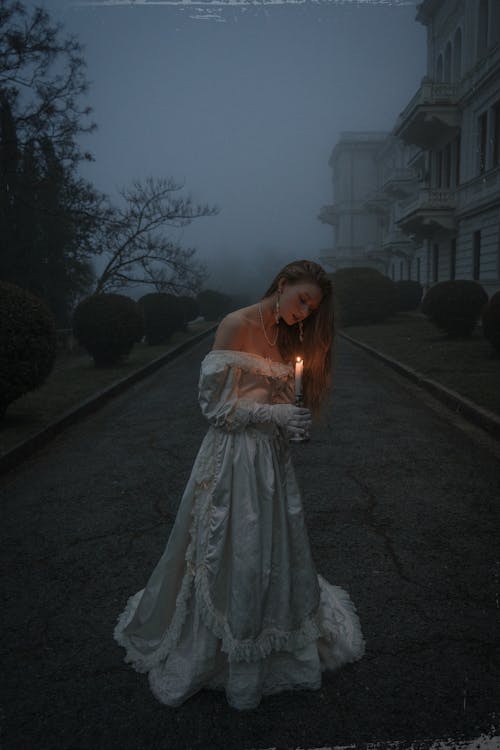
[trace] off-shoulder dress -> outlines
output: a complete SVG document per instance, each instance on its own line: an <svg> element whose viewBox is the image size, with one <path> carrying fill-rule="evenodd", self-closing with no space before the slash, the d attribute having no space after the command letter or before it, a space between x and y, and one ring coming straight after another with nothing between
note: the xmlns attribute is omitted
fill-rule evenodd
<svg viewBox="0 0 500 750"><path fill-rule="evenodd" d="M229 350L212 350L202 362L199 384L199 404L210 425L194 463L166 548L144 589L131 596L115 627L114 639L127 650L125 658L137 671L147 673L152 692L162 703L176 707L202 688L225 690L228 703L239 710L257 707L263 695L291 689L319 689L323 669L335 669L364 655L364 642L357 613L346 591L325 581L315 570L305 525L300 493L292 466L287 439L281 429L272 423L252 424L249 420L249 403L293 403L293 367L253 354Z"/></svg>

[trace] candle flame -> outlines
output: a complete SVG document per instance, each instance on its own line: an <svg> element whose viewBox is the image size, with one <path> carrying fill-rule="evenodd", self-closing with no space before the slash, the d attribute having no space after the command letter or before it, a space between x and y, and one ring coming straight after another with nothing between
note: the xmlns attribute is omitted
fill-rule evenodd
<svg viewBox="0 0 500 750"><path fill-rule="evenodd" d="M298 356L296 358L297 363L298 363L302 362L302 358Z"/></svg>

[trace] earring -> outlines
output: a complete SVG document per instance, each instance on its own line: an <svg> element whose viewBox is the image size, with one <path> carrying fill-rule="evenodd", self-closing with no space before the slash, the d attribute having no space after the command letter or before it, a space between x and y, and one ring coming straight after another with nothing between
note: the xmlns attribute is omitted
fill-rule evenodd
<svg viewBox="0 0 500 750"><path fill-rule="evenodd" d="M280 317L280 299L281 291L278 289L277 299L275 307L275 314L274 312L275 320L276 324L279 325Z"/></svg>
<svg viewBox="0 0 500 750"><path fill-rule="evenodd" d="M303 340L303 321L301 320L298 321L299 336L299 340L302 344Z"/></svg>

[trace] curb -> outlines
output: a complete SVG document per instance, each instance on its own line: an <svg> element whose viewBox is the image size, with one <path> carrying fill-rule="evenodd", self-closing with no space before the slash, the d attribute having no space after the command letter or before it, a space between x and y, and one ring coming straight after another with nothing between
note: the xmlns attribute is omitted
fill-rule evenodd
<svg viewBox="0 0 500 750"><path fill-rule="evenodd" d="M417 371L384 354L372 347L339 331L339 336L356 346L364 350L419 386L432 394L436 398L468 420L484 429L495 439L500 440L500 417L493 412L482 407L453 390L447 388L436 381L426 377Z"/></svg>
<svg viewBox="0 0 500 750"><path fill-rule="evenodd" d="M0 457L0 475L6 473L47 443L66 428L70 426L82 418L96 411L110 399L124 391L130 386L151 374L161 367L166 364L213 332L217 328L217 324L188 339L145 365L81 402L76 406L65 412L59 417L41 430L15 446Z"/></svg>

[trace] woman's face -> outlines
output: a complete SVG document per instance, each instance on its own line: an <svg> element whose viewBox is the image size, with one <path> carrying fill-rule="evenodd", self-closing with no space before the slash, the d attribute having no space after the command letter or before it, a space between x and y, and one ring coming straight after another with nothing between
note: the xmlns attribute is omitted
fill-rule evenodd
<svg viewBox="0 0 500 750"><path fill-rule="evenodd" d="M293 325L306 318L317 309L321 302L323 294L320 288L315 282L302 282L292 283L285 281L280 284L281 293L280 300L280 317L289 325Z"/></svg>

